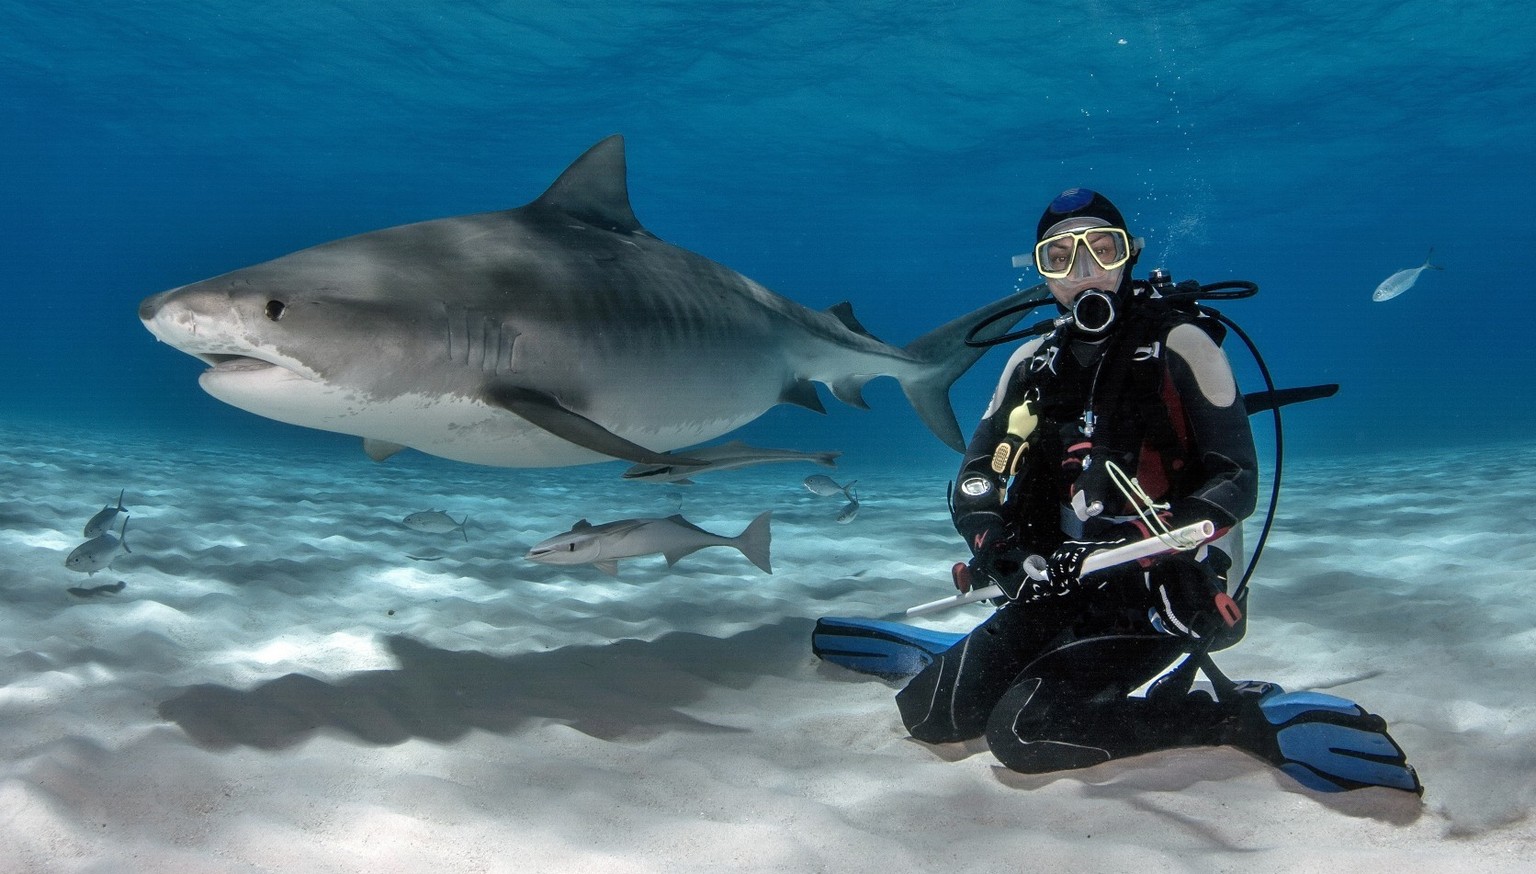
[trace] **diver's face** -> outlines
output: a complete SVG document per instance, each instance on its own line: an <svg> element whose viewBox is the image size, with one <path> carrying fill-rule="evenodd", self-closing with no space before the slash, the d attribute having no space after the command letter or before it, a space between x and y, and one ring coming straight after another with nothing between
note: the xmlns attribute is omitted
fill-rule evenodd
<svg viewBox="0 0 1536 874"><path fill-rule="evenodd" d="M1125 268L1132 254L1132 241L1123 229L1105 225L1102 220L1086 217L1065 221L1053 226L1036 245L1033 253L1035 264L1058 303L1068 308L1080 293L1090 288L1112 291L1118 288Z"/></svg>

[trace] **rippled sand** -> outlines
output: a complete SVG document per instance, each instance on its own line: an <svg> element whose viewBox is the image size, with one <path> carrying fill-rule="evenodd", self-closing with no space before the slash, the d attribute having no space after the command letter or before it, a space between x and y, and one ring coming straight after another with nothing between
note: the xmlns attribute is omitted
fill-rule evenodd
<svg viewBox="0 0 1536 874"><path fill-rule="evenodd" d="M906 739L887 684L817 663L808 647L817 615L876 616L945 595L959 544L948 524L942 464L899 473L845 457L836 471L791 464L717 475L689 488L621 482L622 465L555 471L493 471L404 455L380 465L341 452L242 448L0 429L0 500L0 871L286 871L1075 870L1516 871L1536 855L1536 600L1529 594L1536 542L1526 523L1536 483L1536 451L1502 449L1290 465L1280 517L1254 591L1248 640L1220 659L1228 673L1345 695L1386 716L1428 788L1423 801L1389 789L1319 796L1237 750L1179 750L1043 778L1008 773L979 745L931 748ZM525 562L527 547L575 522L678 513L715 533L735 535L760 511L773 510L773 575L764 575L731 549L705 549L668 568L659 555L622 562L619 576ZM131 552L89 579L62 566L86 519L125 488ZM834 523L843 501L811 495L799 483L810 472L857 480L864 508L850 525ZM398 520L426 508L470 515L469 539L408 531ZM974 606L926 623L960 631L986 615ZM65 590L121 581L123 591L83 599Z"/></svg>

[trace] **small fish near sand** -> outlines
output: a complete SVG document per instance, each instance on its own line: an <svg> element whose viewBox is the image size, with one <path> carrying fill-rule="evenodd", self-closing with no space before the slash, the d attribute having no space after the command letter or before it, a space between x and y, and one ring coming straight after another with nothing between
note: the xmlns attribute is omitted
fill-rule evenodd
<svg viewBox="0 0 1536 874"><path fill-rule="evenodd" d="M83 600L97 598L123 591L126 587L126 583L120 579L117 583L86 587L69 587L66 591L69 595Z"/></svg>
<svg viewBox="0 0 1536 874"><path fill-rule="evenodd" d="M119 514L127 515L127 511L123 504L124 491L120 490L116 506L106 505L87 522L83 530L83 536L89 539L96 537L111 530L116 524L116 520Z"/></svg>
<svg viewBox="0 0 1536 874"><path fill-rule="evenodd" d="M845 485L840 485L829 476L816 474L806 477L803 484L807 490L819 496L827 497L844 496L848 502L840 511L835 520L838 524L847 524L856 518L861 508L861 504L857 492L854 488L858 481L854 480Z"/></svg>
<svg viewBox="0 0 1536 874"><path fill-rule="evenodd" d="M1433 254L1432 247L1425 261L1420 267L1403 269L1394 273L1380 284L1373 293L1372 300L1378 302L1389 300L1399 295L1413 287L1425 269L1444 270L1441 266L1432 264L1430 260Z"/></svg>
<svg viewBox="0 0 1536 874"><path fill-rule="evenodd" d="M835 521L840 524L847 524L853 521L857 516L861 508L860 502L855 498L845 505L836 517Z"/></svg>
<svg viewBox="0 0 1536 874"><path fill-rule="evenodd" d="M413 530L429 533L440 534L457 531L463 536L464 542L468 542L466 527L469 518L467 513L462 521L455 521L447 513L437 510L430 510L413 513L402 519L402 524Z"/></svg>
<svg viewBox="0 0 1536 874"><path fill-rule="evenodd" d="M113 560L122 552L132 553L126 541L126 531L129 519L124 516L119 537L109 532L101 534L76 547L65 560L66 569L91 575L110 566Z"/></svg>
<svg viewBox="0 0 1536 874"><path fill-rule="evenodd" d="M840 485L828 475L814 474L805 478L803 482L804 487L813 494L824 497L833 497L841 494L851 501L855 500L852 488L858 481L851 481L846 485Z"/></svg>
<svg viewBox="0 0 1536 874"><path fill-rule="evenodd" d="M547 539L529 550L525 558L545 564L564 565L592 564L608 575L617 575L618 560L661 553L670 567L683 557L701 549L714 546L725 546L737 549L750 561L764 572L772 573L770 561L770 510L755 518L740 535L733 537L716 535L693 524L680 515L658 518L627 519L595 525L583 519L566 532Z"/></svg>
<svg viewBox="0 0 1536 874"><path fill-rule="evenodd" d="M741 441L732 441L725 444L682 450L677 453L692 461L703 462L695 464L656 464L635 464L625 471L623 478L627 480L658 483L692 484L692 477L704 473L736 469L754 465L784 462L807 462L834 468L840 451L811 452L754 447Z"/></svg>

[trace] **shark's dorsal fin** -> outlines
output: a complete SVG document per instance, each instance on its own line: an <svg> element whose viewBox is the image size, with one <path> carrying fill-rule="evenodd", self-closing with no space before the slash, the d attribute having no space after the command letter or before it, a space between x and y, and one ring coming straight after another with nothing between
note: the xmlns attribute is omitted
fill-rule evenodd
<svg viewBox="0 0 1536 874"><path fill-rule="evenodd" d="M862 325L854 314L851 303L847 301L842 301L828 308L827 312L837 318L845 327L854 332L873 339L878 339Z"/></svg>
<svg viewBox="0 0 1536 874"><path fill-rule="evenodd" d="M619 233L646 233L633 213L628 196L623 136L616 134L603 139L574 161L533 204L553 209L592 225Z"/></svg>
<svg viewBox="0 0 1536 874"><path fill-rule="evenodd" d="M680 514L674 514L669 516L665 520L681 527L703 534L714 536L711 532L706 531L690 521ZM692 552L692 549L687 550Z"/></svg>

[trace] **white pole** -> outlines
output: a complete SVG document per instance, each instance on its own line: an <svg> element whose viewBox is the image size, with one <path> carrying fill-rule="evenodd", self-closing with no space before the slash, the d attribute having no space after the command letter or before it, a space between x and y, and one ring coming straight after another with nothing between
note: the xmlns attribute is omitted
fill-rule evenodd
<svg viewBox="0 0 1536 874"><path fill-rule="evenodd" d="M1083 561L1083 576L1108 568L1153 556L1179 551L1180 547L1171 545L1181 543L1204 543L1213 537L1216 529L1211 521L1201 521L1173 530L1170 534L1092 553ZM966 604L1003 596L1003 592L996 584L984 588L915 606L905 611L905 616L914 617L942 611ZM1025 561L1026 573L1034 579L1044 579L1044 559L1038 556L1031 556Z"/></svg>

